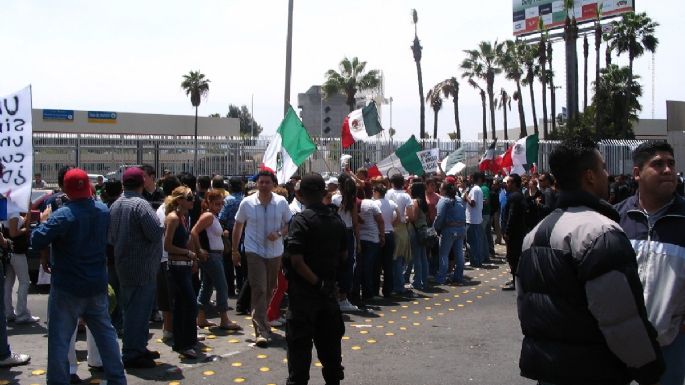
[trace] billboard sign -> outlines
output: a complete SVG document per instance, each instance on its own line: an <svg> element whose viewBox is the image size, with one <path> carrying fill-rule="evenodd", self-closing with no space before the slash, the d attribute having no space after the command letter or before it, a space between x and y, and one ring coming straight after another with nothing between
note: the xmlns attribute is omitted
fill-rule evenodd
<svg viewBox="0 0 685 385"><path fill-rule="evenodd" d="M117 119L117 112L92 111L88 111L88 122L93 123L104 123L115 124Z"/></svg>
<svg viewBox="0 0 685 385"><path fill-rule="evenodd" d="M567 13L565 9L563 0L513 0L513 32L515 36L525 35L539 32L539 25L541 20L546 29L550 29L558 27L563 27ZM614 16L624 13L630 12L634 12L634 0L575 0L573 9L569 9L568 14L575 17L578 23L595 20L597 13L598 7L601 3L601 14L602 18Z"/></svg>
<svg viewBox="0 0 685 385"><path fill-rule="evenodd" d="M43 120L54 121L74 121L74 110L67 110L47 109L42 110L42 116Z"/></svg>

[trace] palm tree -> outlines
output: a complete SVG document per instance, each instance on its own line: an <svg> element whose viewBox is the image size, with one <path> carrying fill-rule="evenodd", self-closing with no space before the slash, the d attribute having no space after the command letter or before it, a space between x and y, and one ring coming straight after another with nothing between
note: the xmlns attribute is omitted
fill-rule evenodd
<svg viewBox="0 0 685 385"><path fill-rule="evenodd" d="M365 73L367 62L363 61L359 61L358 57L353 57L351 60L346 57L339 63L339 72L329 68L325 75L327 81L321 86L326 98L339 93L346 95L346 103L351 111L355 110L356 102L356 93L360 91L373 89L379 86L380 82L380 74L378 70L370 70Z"/></svg>
<svg viewBox="0 0 685 385"><path fill-rule="evenodd" d="M587 34L584 35L583 44L584 66L584 91L583 89L584 97L584 110L588 109L587 108L588 90L588 64L589 48L589 44Z"/></svg>
<svg viewBox="0 0 685 385"><path fill-rule="evenodd" d="M540 71L539 64L538 66L535 62L538 56L537 48L525 45L521 45L519 48L522 53L520 58L525 69L525 76L522 80L522 84L525 86L529 86L533 119L534 133L537 134L539 133L537 116L535 103L534 86L535 78L539 75Z"/></svg>
<svg viewBox="0 0 685 385"><path fill-rule="evenodd" d="M602 12L602 4L598 4L594 26L594 37L595 59L595 84L597 85L600 79L600 52L602 36L602 29L600 24ZM599 125L599 115L596 108L595 110L595 126L598 127Z"/></svg>
<svg viewBox="0 0 685 385"><path fill-rule="evenodd" d="M507 108L511 109L511 99L508 94L503 87L500 92L499 106L497 107L503 109L503 118L504 136L504 140L508 140L508 131L507 112Z"/></svg>
<svg viewBox="0 0 685 385"><path fill-rule="evenodd" d="M550 92L551 114L551 129L552 133L556 133L556 92L554 84L554 74L552 65L553 61L553 51L551 42L548 39L547 46L547 59L549 68L548 70L549 76Z"/></svg>
<svg viewBox="0 0 685 385"><path fill-rule="evenodd" d="M459 117L459 109L458 105L459 97L459 83L455 77L452 77L437 84L434 88L438 90L438 92L442 92L445 98L452 97L454 106L454 115L456 130L455 132L456 136L456 140L461 140L460 124Z"/></svg>
<svg viewBox="0 0 685 385"><path fill-rule="evenodd" d="M623 121L626 115L632 121L638 121L638 113L642 109L638 99L642 94L642 88L638 81L639 76L635 75L631 75L629 67L619 67L616 65L611 65L601 71L600 81L595 84L595 98L594 103L599 112L600 118L601 136L608 138L632 139L634 136L630 126L624 126Z"/></svg>
<svg viewBox="0 0 685 385"><path fill-rule="evenodd" d="M484 145L487 140L487 109L486 104L485 91L480 86L474 79L470 78L468 81L470 85L478 90L480 94L482 105L482 121L483 139Z"/></svg>
<svg viewBox="0 0 685 385"><path fill-rule="evenodd" d="M435 88L429 90L426 99L429 103L434 112L434 125L433 138L437 138L438 122L438 114L442 107L442 99L440 94L440 90Z"/></svg>
<svg viewBox="0 0 685 385"><path fill-rule="evenodd" d="M424 139L425 133L425 105L423 97L423 90L422 71L421 66L422 48L419 41L417 33L417 29L418 15L416 9L412 9L412 19L415 29L415 38L411 47L416 65L419 90L420 104L420 137Z"/></svg>
<svg viewBox="0 0 685 385"><path fill-rule="evenodd" d="M470 82L474 77L485 81L489 102L492 139L495 139L496 135L494 92L494 84L495 76L501 73L502 71L498 64L498 59L502 54L504 43L481 41L478 46L478 49L464 51L468 57L464 59L460 67L464 70L462 77L468 77Z"/></svg>
<svg viewBox="0 0 685 385"><path fill-rule="evenodd" d="M198 129L198 108L203 97L206 98L209 91L209 86L210 80L206 79L205 75L197 71L191 71L187 74L183 75L183 80L180 87L185 91L186 95L190 97L191 104L195 109L194 134L194 153L193 172L197 174L197 157L198 147L197 143Z"/></svg>
<svg viewBox="0 0 685 385"><path fill-rule="evenodd" d="M627 13L622 16L621 20L612 22L612 28L607 37L612 50L616 50L618 55L628 52L629 64L629 78L626 84L632 86L633 74L633 65L634 59L643 55L645 50L654 53L659 43L658 39L655 35L655 29L659 24L653 21L644 13ZM626 88L625 99L625 105L630 105L630 88ZM629 113L624 116L624 130L628 127L629 121Z"/></svg>
<svg viewBox="0 0 685 385"><path fill-rule="evenodd" d="M543 118L543 131L546 139L548 135L548 126L547 103L547 86L548 74L546 69L547 59L546 41L548 40L547 32L544 28L542 18L539 19L540 28L543 32L537 48L538 50L538 61L540 68L539 78L542 86L542 96Z"/></svg>
<svg viewBox="0 0 685 385"><path fill-rule="evenodd" d="M564 0L564 8L567 14L565 20L563 36L565 42L566 70L566 98L568 117L568 126L571 130L576 123L578 115L578 70L577 47L578 30L576 17L570 13L574 8L574 0Z"/></svg>
<svg viewBox="0 0 685 385"><path fill-rule="evenodd" d="M520 126L523 136L527 135L525 116L521 88L521 82L524 71L520 57L523 43L507 40L505 43L504 49L498 58L499 65L503 68L506 78L515 82L517 90L513 95L515 101L517 101Z"/></svg>

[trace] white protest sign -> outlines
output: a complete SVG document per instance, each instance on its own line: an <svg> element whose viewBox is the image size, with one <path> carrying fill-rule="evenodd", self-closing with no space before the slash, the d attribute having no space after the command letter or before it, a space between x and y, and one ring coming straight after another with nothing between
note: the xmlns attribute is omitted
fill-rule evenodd
<svg viewBox="0 0 685 385"><path fill-rule="evenodd" d="M8 204L22 212L29 212L30 200L33 170L32 126L32 112L31 89L29 85L20 91L0 98L0 193L9 200Z"/></svg>
<svg viewBox="0 0 685 385"><path fill-rule="evenodd" d="M417 156L418 156L422 164L424 172L428 173L433 172L438 172L439 151L438 147L433 149L425 150L417 152Z"/></svg>

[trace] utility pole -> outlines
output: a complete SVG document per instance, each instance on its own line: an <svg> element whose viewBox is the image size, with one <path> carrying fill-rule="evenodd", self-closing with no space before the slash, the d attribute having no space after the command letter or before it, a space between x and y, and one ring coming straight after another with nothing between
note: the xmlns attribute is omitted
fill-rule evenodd
<svg viewBox="0 0 685 385"><path fill-rule="evenodd" d="M287 31L286 54L285 83L284 102L284 116L286 115L290 107L290 93L291 71L292 45L292 34L293 12L293 4L294 0L289 0L288 7L288 27Z"/></svg>
<svg viewBox="0 0 685 385"><path fill-rule="evenodd" d="M573 129L578 115L578 68L577 47L578 29L575 17L571 18L567 14L564 30L566 65L566 98L569 128Z"/></svg>

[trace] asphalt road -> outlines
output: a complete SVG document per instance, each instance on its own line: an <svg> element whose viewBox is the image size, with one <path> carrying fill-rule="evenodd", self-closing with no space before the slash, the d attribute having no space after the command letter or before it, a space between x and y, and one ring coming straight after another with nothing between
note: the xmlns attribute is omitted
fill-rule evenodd
<svg viewBox="0 0 685 385"><path fill-rule="evenodd" d="M465 287L438 286L414 299L385 300L370 304L376 309L373 314L346 314L346 333L342 343L345 383L377 385L394 384L457 384L510 385L535 384L530 380L520 377L517 362L520 349L521 335L516 312L515 293L501 291L500 287L509 279L508 266L499 263L495 268L467 270L466 274L473 278L473 285ZM284 328L275 329L276 337L272 345L265 349L254 347L250 318L231 313L232 318L245 327L243 332L229 333L216 329L200 331L207 336L202 345L204 356L195 361L182 359L161 341L161 324L151 324L150 349L160 351L161 356L155 369L128 371L128 384L164 383L170 385L195 384L284 384L287 376ZM47 294L32 293L28 301L33 314L41 317L40 324L28 326L9 325L11 349L33 356L29 366L0 370L0 384L44 384L47 359L47 338L45 321L47 305ZM102 373L89 371L85 362L86 354L85 333L80 333L77 345L77 355L81 361L78 374L87 383L98 383ZM324 384L315 354L311 372L311 384Z"/></svg>

